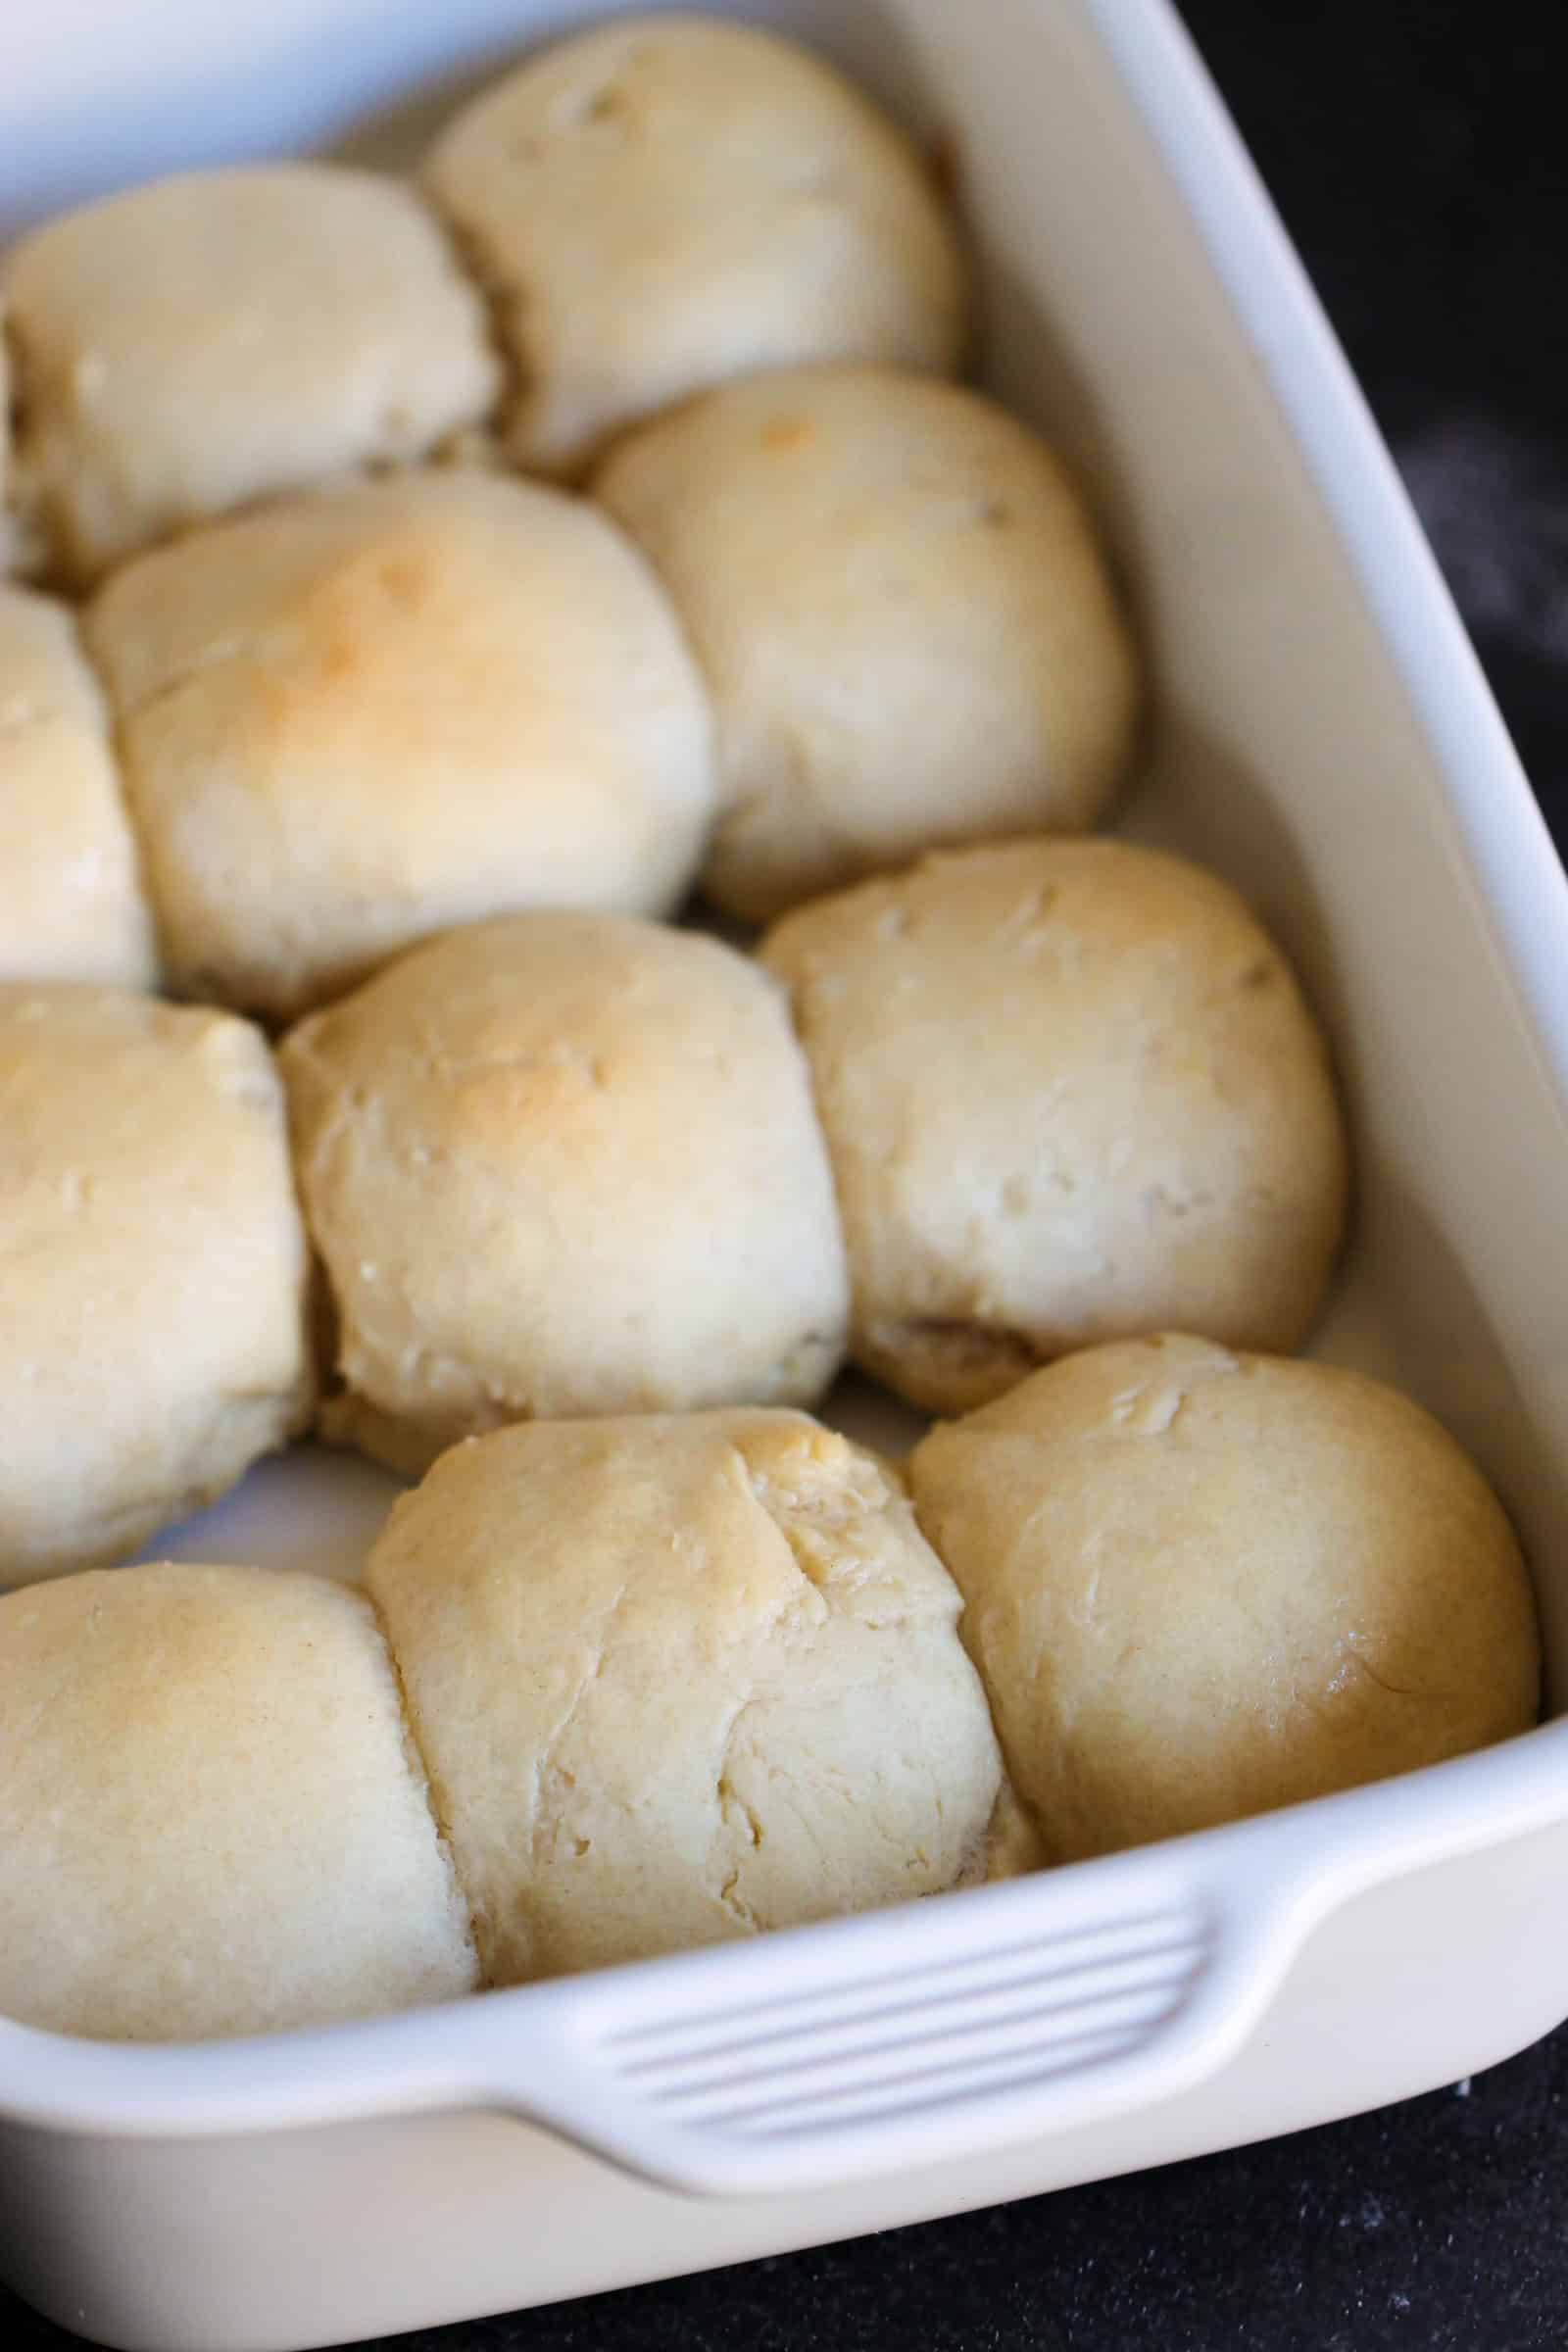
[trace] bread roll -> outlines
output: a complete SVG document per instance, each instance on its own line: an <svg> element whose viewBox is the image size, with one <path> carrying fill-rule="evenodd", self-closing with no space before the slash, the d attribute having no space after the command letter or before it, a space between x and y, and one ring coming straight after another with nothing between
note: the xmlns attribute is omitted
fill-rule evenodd
<svg viewBox="0 0 1568 2352"><path fill-rule="evenodd" d="M703 877L709 897L753 921L939 845L1029 830L1083 831L1101 814L1129 758L1137 701L1136 660L1078 494L1050 450L1028 429L976 392L882 369L802 369L726 386L646 426L612 450L593 488L663 576L706 673L714 706L722 810Z"/></svg>
<svg viewBox="0 0 1568 2352"><path fill-rule="evenodd" d="M179 990L284 1019L341 991L407 944L441 928L519 905L599 905L663 914L683 897L701 858L712 804L710 722L703 687L662 592L642 559L596 511L560 493L475 474L431 473L278 503L139 559L111 579L87 613L87 639L107 678L168 961Z"/></svg>
<svg viewBox="0 0 1568 2352"><path fill-rule="evenodd" d="M965 296L956 240L912 145L836 72L803 50L758 29L689 14L624 18L593 27L531 58L461 112L435 142L422 175L492 296L495 318L515 377L503 434L517 464L553 474L577 472L615 430L696 390L739 374L806 362L866 360L950 372L965 337Z"/></svg>
<svg viewBox="0 0 1568 2352"><path fill-rule="evenodd" d="M934 856L913 871L807 906L784 920L763 943L763 961L790 985L830 1151L850 1254L855 1358L924 1409L960 1412L999 1395L1041 1362L1082 1345L1180 1325L1225 1343L1290 1349L1305 1335L1320 1301L1344 1221L1347 1152L1324 1046L1287 964L1234 891L1179 858L1114 842L1030 842Z"/></svg>
<svg viewBox="0 0 1568 2352"><path fill-rule="evenodd" d="M291 1034L282 1049L303 1200L336 1303L341 1395L327 1401L326 1430L415 1473L455 1438L525 1417L686 1408L732 1400L794 1402L816 1397L841 1360L848 1284L826 1155L783 997L751 961L707 937L608 915L550 913L497 920L431 943Z"/></svg>
<svg viewBox="0 0 1568 2352"><path fill-rule="evenodd" d="M463 1994L478 1983L472 1942L372 1609L358 1592L311 1575L231 1567L164 1565L80 1576L0 1601L0 2012L27 2024L89 2036L136 2040L202 2038L314 2025Z"/></svg>
<svg viewBox="0 0 1568 2352"><path fill-rule="evenodd" d="M915 1449L908 1471L919 1521L964 1593L963 1635L985 1682L1014 1786L1035 1813L1049 1857L1063 1862L1192 1831L1439 1761L1528 1728L1539 1705L1539 1642L1528 1577L1504 1513L1473 1465L1435 1421L1399 1394L1343 1368L1232 1353L1199 1339L1167 1336L1094 1348L1041 1372L971 1417L934 1432Z"/></svg>
<svg viewBox="0 0 1568 2352"><path fill-rule="evenodd" d="M5 1434L0 1448L0 1585L16 1584L129 1554L157 1529L214 1498L310 1417L312 1383L305 1323L306 1249L290 1176L281 1090L262 1037L231 1016L91 988L0 986L0 1361L5 1365Z"/></svg>
<svg viewBox="0 0 1568 2352"><path fill-rule="evenodd" d="M442 231L409 188L391 178L320 163L278 163L192 172L115 195L41 224L0 259L0 299L17 375L16 497L47 562L79 584L138 548L247 501L367 466L413 461L486 414L499 388L481 299L461 273Z"/></svg>
<svg viewBox="0 0 1568 2352"><path fill-rule="evenodd" d="M151 920L139 880L136 854L121 793L102 695L80 652L72 615L65 608L14 587L0 586L0 980L90 980L132 989L155 985L157 962Z"/></svg>
<svg viewBox="0 0 1568 2352"><path fill-rule="evenodd" d="M394 1511L368 1566L490 1977L501 1984L694 1946L936 1891L954 1885L983 1848L1001 1779L996 1742L979 1685L955 1631L958 1597L898 1491L869 1455L793 1412L731 1411L681 1417L528 1425L453 1449Z"/></svg>

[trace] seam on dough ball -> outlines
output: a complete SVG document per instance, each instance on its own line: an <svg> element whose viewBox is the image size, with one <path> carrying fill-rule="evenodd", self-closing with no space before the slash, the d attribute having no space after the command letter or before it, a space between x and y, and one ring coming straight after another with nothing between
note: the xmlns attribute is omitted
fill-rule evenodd
<svg viewBox="0 0 1568 2352"><path fill-rule="evenodd" d="M824 1111L817 1063L810 1047L811 1017L807 980L794 981L761 957L760 948L765 941L753 950L754 962L783 1000L785 1012L800 1057L809 1108L828 1173L835 1220L849 1294L847 1328L838 1344L847 1359L853 1360L855 1327L854 1271L850 1248L849 1227L832 1131Z"/></svg>
<svg viewBox="0 0 1568 2352"><path fill-rule="evenodd" d="M304 1084L288 1089L295 1182L318 1273L317 1332L332 1346L321 1382L317 1430L325 1443L363 1451L399 1474L418 1480L449 1446L474 1432L476 1416L492 1429L534 1418L531 1400L507 1395L484 1383L469 1362L418 1345L409 1348L399 1368L405 1380L429 1364L448 1362L469 1388L483 1387L491 1411L486 1416L474 1396L450 1427L437 1410L419 1411L378 1402L356 1379L345 1358L360 1337L346 1307L329 1248L318 1232L311 1201L327 1200L332 1189L326 1167L349 1133L366 1116L379 1113L379 1098L343 1088L316 1051L316 1033L331 1007L301 1021L285 1040L288 1063L300 1073Z"/></svg>
<svg viewBox="0 0 1568 2352"><path fill-rule="evenodd" d="M1004 1767L991 1817L971 1846L956 1885L962 1887L1001 1883L1046 1867L1046 1851L1041 1830L1027 1805L1017 1792ZM990 1715L990 1697L982 1676L980 1685ZM1001 1741L993 1716L992 1727L1001 1752Z"/></svg>
<svg viewBox="0 0 1568 2352"><path fill-rule="evenodd" d="M56 590L67 586L65 566L46 518L29 484L30 359L20 323L6 308L0 292L0 392L5 402L5 414L0 416L0 576L8 569Z"/></svg>
<svg viewBox="0 0 1568 2352"><path fill-rule="evenodd" d="M731 1769L741 1725L758 1700L755 1686L735 1707L724 1732L714 1778L714 1792L718 1815L715 1842L727 1833L731 1841L743 1837L747 1850L756 1852L765 1843L765 1831L754 1808L740 1796L734 1786ZM716 1900L741 1930L749 1935L767 1931L770 1925L739 1891L742 1862L733 1852L723 1876L712 1890Z"/></svg>
<svg viewBox="0 0 1568 2352"><path fill-rule="evenodd" d="M1040 1336L1009 1325L975 1318L932 1316L875 1323L864 1328L856 1341L857 1361L918 1406L938 1413L968 1412L1000 1396L1060 1351Z"/></svg>
<svg viewBox="0 0 1568 2352"><path fill-rule="evenodd" d="M342 1426L356 1399L342 1365L348 1320L328 1250L317 1230L316 1200L321 1163L330 1156L359 1107L342 1090L332 1088L313 1045L318 1015L309 1017L293 1029L283 1042L279 1057L287 1106L291 1175L310 1256L309 1328L317 1371L316 1431L327 1444L355 1444L353 1428ZM291 1067L303 1073L304 1087L287 1082ZM303 1090L308 1088L317 1101L301 1102ZM326 1107L317 1123L316 1113L322 1102Z"/></svg>
<svg viewBox="0 0 1568 2352"><path fill-rule="evenodd" d="M454 1899L463 1912L478 1990L492 1989L493 1980L480 1928L478 1905L466 1883L437 1779L424 1749L389 1628L377 1601L368 1589L362 1589L383 1648L398 1706L404 1751L411 1772L421 1788Z"/></svg>
<svg viewBox="0 0 1568 2352"><path fill-rule="evenodd" d="M509 281L481 229L445 209L429 190L423 190L420 199L445 237L464 277L475 293L483 315L486 345L497 367L497 392L479 427L499 458L512 449L522 430L532 393L530 371L525 358L527 298L524 287Z"/></svg>
<svg viewBox="0 0 1568 2352"><path fill-rule="evenodd" d="M781 1456L770 1438L736 1436L730 1446L733 1467L754 1507L769 1522L786 1550L800 1581L784 1594L767 1633L784 1643L843 1617L857 1590L852 1565L836 1558L834 1539L858 1525L887 1517L890 1505L906 1507L900 1489L873 1454L808 1423ZM754 1687L737 1705L727 1725L714 1779L719 1835L745 1835L747 1849L755 1852L765 1842L761 1823L734 1789L731 1766L739 1731L759 1695ZM745 1933L768 1932L776 1923L752 1907L740 1890L742 1859L736 1858L713 1891L725 1911ZM918 1612L893 1610L858 1618L871 1637L922 1632L928 1621ZM973 1861L967 1853L954 1884L963 1884ZM909 1510L910 1530L919 1542L917 1526ZM774 1777L777 1764L760 1758ZM919 1853L906 1858L925 1864L928 1857ZM934 1795L939 1816L942 1809L940 1789Z"/></svg>
<svg viewBox="0 0 1568 2352"><path fill-rule="evenodd" d="M890 1523L896 1537L912 1537L917 1550L928 1553L952 1598L951 1620L956 1622L962 1598L943 1560L924 1535L896 1468L870 1449L807 1421L791 1453L805 1475L792 1482L777 1474L778 1465L767 1438L735 1438L731 1446L753 1502L770 1520L789 1551L802 1580L801 1599L808 1589L820 1601L824 1616L842 1614L841 1602L856 1596L861 1587L851 1563L835 1555L835 1539L874 1523ZM915 1607L884 1611L872 1617L856 1610L857 1621L871 1633L918 1631L942 1623L943 1609ZM753 1446L765 1456L754 1460Z"/></svg>

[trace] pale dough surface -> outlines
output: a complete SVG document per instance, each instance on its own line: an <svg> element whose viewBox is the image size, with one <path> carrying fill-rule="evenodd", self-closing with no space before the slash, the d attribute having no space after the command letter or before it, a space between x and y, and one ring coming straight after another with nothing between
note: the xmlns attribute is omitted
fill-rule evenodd
<svg viewBox="0 0 1568 2352"><path fill-rule="evenodd" d="M944 372L956 368L965 342L967 298L956 236L911 142L825 62L758 28L680 14L619 19L544 49L466 106L437 137L422 176L487 288L516 376L503 436L519 465L563 475L578 471L617 429L696 390L736 375L811 361L864 360Z"/></svg>
<svg viewBox="0 0 1568 2352"><path fill-rule="evenodd" d="M710 938L621 917L559 912L509 917L430 943L294 1031L282 1047L302 1198L337 1306L340 1394L325 1403L327 1430L416 1473L454 1439L519 1418L815 1400L842 1359L849 1289L827 1157L782 993L752 961Z"/></svg>
<svg viewBox="0 0 1568 2352"><path fill-rule="evenodd" d="M1286 960L1229 886L1181 858L1120 843L1036 840L932 856L914 869L798 908L766 937L762 959L790 985L833 1162L853 1274L853 1355L916 1405L938 1412L967 1411L1059 1353L1102 1340L1180 1326L1236 1346L1292 1349L1315 1316L1343 1227L1348 1180L1346 1142L1324 1044Z"/></svg>
<svg viewBox="0 0 1568 2352"><path fill-rule="evenodd" d="M77 642L74 617L66 607L17 587L0 586L0 980L82 980L134 989L155 986L158 970L155 940L111 741L105 701Z"/></svg>
<svg viewBox="0 0 1568 2352"><path fill-rule="evenodd" d="M1198 1339L1168 1336L1094 1348L1038 1373L997 1402L925 1438L908 1465L917 1516L964 1593L963 1635L985 1681L1013 1784L1035 1813L1049 1859L1068 1861L1228 1821L1439 1761L1528 1728L1539 1706L1540 1646L1530 1583L1507 1518L1478 1471L1434 1419L1398 1393L1340 1367L1229 1352Z"/></svg>
<svg viewBox="0 0 1568 2352"><path fill-rule="evenodd" d="M233 167L172 177L109 197L41 224L0 259L0 314L9 336L21 416L13 452L13 492L39 558L80 585L134 550L245 502L376 465L412 463L487 414L500 386L481 299L462 273L445 234L412 190L393 178L332 165L299 162Z"/></svg>
<svg viewBox="0 0 1568 2352"><path fill-rule="evenodd" d="M745 1411L514 1428L453 1449L395 1510L368 1565L489 1974L499 1984L701 1945L938 1891L958 1882L982 1854L1001 1781L997 1745L980 1687L956 1634L957 1592L875 1458L796 1412Z"/></svg>
<svg viewBox="0 0 1568 2352"><path fill-rule="evenodd" d="M0 2012L30 2025L114 2040L195 2039L317 2025L464 1994L479 1982L469 1928L404 1724L395 1678L370 1605L348 1587L302 1573L180 1564L92 1573L0 1599Z"/></svg>
<svg viewBox="0 0 1568 2352"><path fill-rule="evenodd" d="M752 921L941 845L1029 831L1082 832L1102 814L1129 760L1139 700L1138 662L1079 492L1052 451L1026 426L975 391L927 378L850 368L794 370L725 386L645 426L617 446L593 480L594 493L638 540L665 580L704 668L714 703L722 810L703 877L710 898Z"/></svg>
<svg viewBox="0 0 1568 2352"><path fill-rule="evenodd" d="M264 1039L246 1023L217 1010L172 1007L149 997L81 987L0 985L0 1359L4 1367L4 1442L0 1446L0 1586L126 1556L160 1528L210 1501L309 1420L314 1383L306 1328L307 1250L290 1173L282 1091Z"/></svg>

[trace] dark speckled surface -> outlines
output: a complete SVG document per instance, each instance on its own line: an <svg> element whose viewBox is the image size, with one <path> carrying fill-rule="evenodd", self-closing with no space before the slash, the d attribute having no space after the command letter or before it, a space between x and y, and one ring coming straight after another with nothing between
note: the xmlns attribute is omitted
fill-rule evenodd
<svg viewBox="0 0 1568 2352"><path fill-rule="evenodd" d="M1560 111L1568 59L1565 12L1485 8L1472 0L1317 0L1309 7L1246 6L1245 0L1188 0L1182 11L1258 163L1404 473L1478 646L1561 849L1568 845L1568 149Z"/></svg>
<svg viewBox="0 0 1568 2352"><path fill-rule="evenodd" d="M1556 2352L1568 2337L1568 2029L1489 2075L1382 2113L1250 2149L815 2253L407 2339L426 2352L708 2352L740 2345L752 2352ZM1186 15L1280 204L1415 493L1560 843L1568 844L1568 140L1563 131L1568 12L1478 7L1468 0L1324 0L1289 10L1251 0L1188 0ZM72 2341L0 2300L17 2343L40 2348Z"/></svg>

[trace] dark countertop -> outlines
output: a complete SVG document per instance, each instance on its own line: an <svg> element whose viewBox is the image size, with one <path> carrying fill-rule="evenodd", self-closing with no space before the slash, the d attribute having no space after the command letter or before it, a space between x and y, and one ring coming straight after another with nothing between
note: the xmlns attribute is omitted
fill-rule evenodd
<svg viewBox="0 0 1568 2352"><path fill-rule="evenodd" d="M1504 2067L1400 2107L1250 2149L829 2249L399 2341L411 2352L707 2352L740 2344L760 2352L1555 2352L1568 2338L1568 2027ZM1330 0L1285 12L1245 0L1187 0L1185 13L1291 227L1417 498L1561 846L1568 847L1568 145L1562 131L1568 11L1543 33L1518 9L1479 9L1472 0ZM74 2341L0 2298L18 2345L66 2347Z"/></svg>

